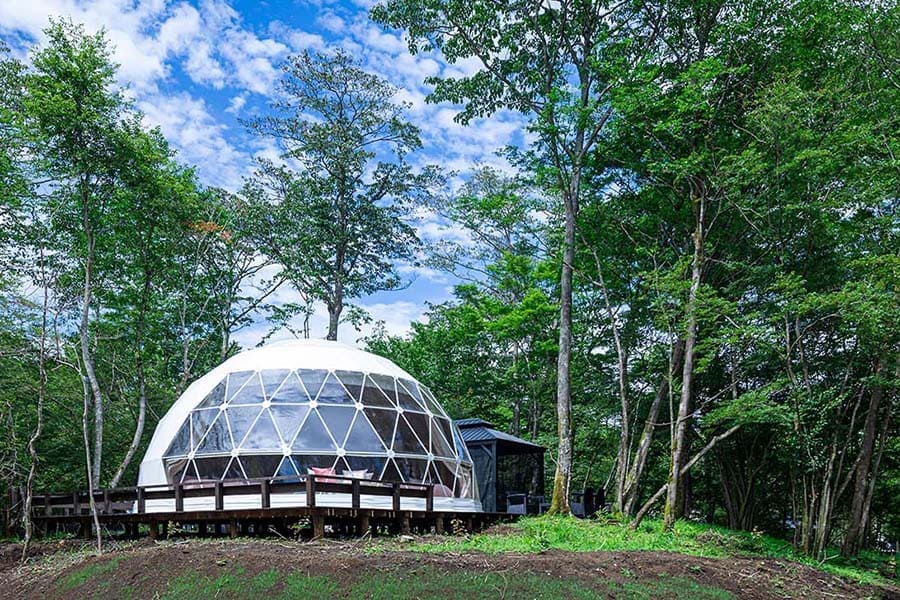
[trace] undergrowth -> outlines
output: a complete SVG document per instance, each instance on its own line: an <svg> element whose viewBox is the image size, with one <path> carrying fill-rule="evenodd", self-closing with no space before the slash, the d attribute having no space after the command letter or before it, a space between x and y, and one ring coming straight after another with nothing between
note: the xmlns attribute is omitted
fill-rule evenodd
<svg viewBox="0 0 900 600"><path fill-rule="evenodd" d="M614 521L543 515L523 518L498 532L492 531L461 537L455 537L413 545L409 549L422 552L477 551L488 553L516 552L531 553L553 549L576 552L599 551L648 551L673 552L704 557L750 556L794 561L861 583L877 583L897 577L896 557L872 552L863 552L855 559L845 559L835 550L830 551L825 561L818 561L796 550L789 542L757 532L746 532L686 521L677 521L673 532L664 531L660 520L646 520L635 530Z"/></svg>

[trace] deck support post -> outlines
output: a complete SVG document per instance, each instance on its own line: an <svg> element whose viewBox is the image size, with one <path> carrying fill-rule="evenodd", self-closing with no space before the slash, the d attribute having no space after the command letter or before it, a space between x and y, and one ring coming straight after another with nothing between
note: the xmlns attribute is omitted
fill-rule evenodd
<svg viewBox="0 0 900 600"><path fill-rule="evenodd" d="M358 532L360 536L365 536L369 530L370 526L370 520L368 512L363 512L359 517L359 532Z"/></svg>
<svg viewBox="0 0 900 600"><path fill-rule="evenodd" d="M159 524L155 521L149 523L149 533L150 539L156 541L159 536Z"/></svg>
<svg viewBox="0 0 900 600"><path fill-rule="evenodd" d="M232 539L233 538L237 537L239 532L238 525L238 520L233 519L228 523L229 535Z"/></svg>
<svg viewBox="0 0 900 600"><path fill-rule="evenodd" d="M405 535L409 535L411 530L410 519L410 515L408 511L402 512L401 521L401 533Z"/></svg>
<svg viewBox="0 0 900 600"><path fill-rule="evenodd" d="M324 516L320 514L316 513L312 515L313 533L313 539L316 539L324 537Z"/></svg>
<svg viewBox="0 0 900 600"><path fill-rule="evenodd" d="M435 520L435 530L436 534L440 535L444 535L444 517L441 515L436 515Z"/></svg>
<svg viewBox="0 0 900 600"><path fill-rule="evenodd" d="M206 522L202 522L198 523L198 536L203 537L207 537L208 533L207 524Z"/></svg>

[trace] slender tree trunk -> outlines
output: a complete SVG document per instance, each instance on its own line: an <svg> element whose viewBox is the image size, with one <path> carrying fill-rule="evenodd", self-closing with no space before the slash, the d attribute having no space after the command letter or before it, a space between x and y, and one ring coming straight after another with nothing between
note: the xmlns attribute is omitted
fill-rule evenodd
<svg viewBox="0 0 900 600"><path fill-rule="evenodd" d="M89 420L91 393L90 384L85 373L79 373L81 377L83 385L83 404L82 427L85 456L86 476L87 474L89 497L89 505L96 531L96 545L98 553L102 552L102 544L101 531L95 503L93 497L93 492L97 487L95 484L95 477L91 455L91 448L89 432Z"/></svg>
<svg viewBox="0 0 900 600"><path fill-rule="evenodd" d="M623 513L628 516L633 516L640 491L640 485L643 473L646 466L650 448L657 424L659 410L663 402L669 394L673 373L681 369L684 355L684 341L678 338L672 350L668 370L662 377L647 416L636 453L625 481L625 500Z"/></svg>
<svg viewBox="0 0 900 600"><path fill-rule="evenodd" d="M869 486L876 438L876 424L883 395L883 389L882 385L876 385L871 391L867 414L863 432L863 438L856 470L848 525L841 548L842 556L852 556L858 553L867 522L867 515L864 510ZM875 369L875 376L879 376L881 367L879 363Z"/></svg>
<svg viewBox="0 0 900 600"><path fill-rule="evenodd" d="M557 463L549 512L555 514L568 514L570 510L568 501L573 458L573 434L571 414L570 364L571 360L572 286L575 250L578 185L578 171L576 171L571 188L565 196L566 205L564 247L560 284L560 316L559 345L557 367L557 401L558 433L559 438Z"/></svg>
<svg viewBox="0 0 900 600"><path fill-rule="evenodd" d="M89 201L86 181L82 180L81 185L81 195L83 226L87 244L84 268L84 278L81 317L79 329L79 333L82 363L86 374L93 400L94 414L94 454L93 459L91 485L99 485L102 463L102 455L104 410L102 394L95 371L90 346L90 334L89 329L93 287L93 272L95 253L95 240L91 223Z"/></svg>
<svg viewBox="0 0 900 600"><path fill-rule="evenodd" d="M39 341L39 381L36 413L36 424L28 443L28 450L30 458L30 466L26 482L25 500L23 513L25 530L25 535L22 552L22 560L25 560L33 535L34 524L32 518L33 492L34 484L39 462L36 444L42 434L43 426L43 410L47 384L46 353L47 318L49 298L49 283L46 276L46 267L44 249L41 244L39 258L39 267L43 291L42 302L41 327Z"/></svg>
<svg viewBox="0 0 900 600"><path fill-rule="evenodd" d="M684 475L709 451L719 442L727 438L740 429L741 425L737 424L723 433L713 437L701 451L696 454L693 458L681 467L679 475ZM633 530L637 529L643 519L652 507L666 492L669 488L669 483L666 483L658 489L644 505L639 510L629 526Z"/></svg>
<svg viewBox="0 0 900 600"><path fill-rule="evenodd" d="M703 262L704 238L705 199L702 194L695 200L697 219L693 236L694 248L691 271L691 283L686 307L687 321L680 401L671 453L671 466L664 515L664 527L667 531L672 529L678 513L679 495L681 488L681 469L687 443L687 435L691 418L690 411L692 393L694 350L697 338L697 299L701 278Z"/></svg>
<svg viewBox="0 0 900 600"><path fill-rule="evenodd" d="M328 304L329 320L329 327L326 339L334 341L337 340L340 318L343 308L343 287L341 282L337 281L335 285L334 296L333 301Z"/></svg>
<svg viewBox="0 0 900 600"><path fill-rule="evenodd" d="M112 488L118 487L120 481L138 449L142 438L145 425L147 404L146 383L144 368L144 354L143 341L145 325L151 287L151 277L149 271L145 269L144 274L144 281L137 327L135 345L135 362L138 381L138 416L135 429L131 443L123 459L110 482Z"/></svg>
<svg viewBox="0 0 900 600"><path fill-rule="evenodd" d="M615 312L612 307L599 258L595 251L594 255L598 276L598 280L602 293L607 314L609 320L617 355L617 375L618 391L620 402L620 433L616 464L616 487L614 505L617 511L624 513L626 484L627 475L630 470L631 429L630 424L631 411L628 390L628 357L621 339Z"/></svg>

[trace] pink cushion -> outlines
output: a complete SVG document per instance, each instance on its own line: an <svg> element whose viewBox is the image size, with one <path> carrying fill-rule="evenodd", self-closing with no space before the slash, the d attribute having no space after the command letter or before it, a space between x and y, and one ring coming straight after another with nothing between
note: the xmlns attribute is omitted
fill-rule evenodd
<svg viewBox="0 0 900 600"><path fill-rule="evenodd" d="M336 475L334 467L310 467L308 470L308 474L316 475L316 481L326 483L333 483L339 480L333 479L320 477L323 476L332 475Z"/></svg>
<svg viewBox="0 0 900 600"><path fill-rule="evenodd" d="M434 484L434 497L452 497L453 495L452 490L446 486L442 484Z"/></svg>

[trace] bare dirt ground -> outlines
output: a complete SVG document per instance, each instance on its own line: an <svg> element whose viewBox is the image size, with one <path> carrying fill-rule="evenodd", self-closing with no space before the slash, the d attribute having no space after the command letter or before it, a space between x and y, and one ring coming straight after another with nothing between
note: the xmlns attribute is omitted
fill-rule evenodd
<svg viewBox="0 0 900 600"><path fill-rule="evenodd" d="M288 541L239 539L235 540L192 540L111 544L102 556L93 555L83 541L38 542L24 565L20 561L22 548L17 544L0 545L0 598L32 599L100 597L106 599L125 597L151 598L165 592L168 580L178 575L193 574L199 578L215 578L228 569L238 568L249 577L274 569L280 572L324 576L340 582L352 581L362 574L378 573L403 578L431 572L457 572L498 573L508 577L526 573L548 578L577 580L596 590L608 589L594 584L620 585L666 577L678 577L732 593L733 597L751 599L786 598L900 598L900 590L870 586L859 586L797 563L755 558L706 558L661 552L609 552L575 553L548 551L543 553L488 555L476 553L427 554L402 551L378 551L367 542L320 541L301 543ZM105 577L85 577L83 582L71 586L73 576L101 571Z"/></svg>

